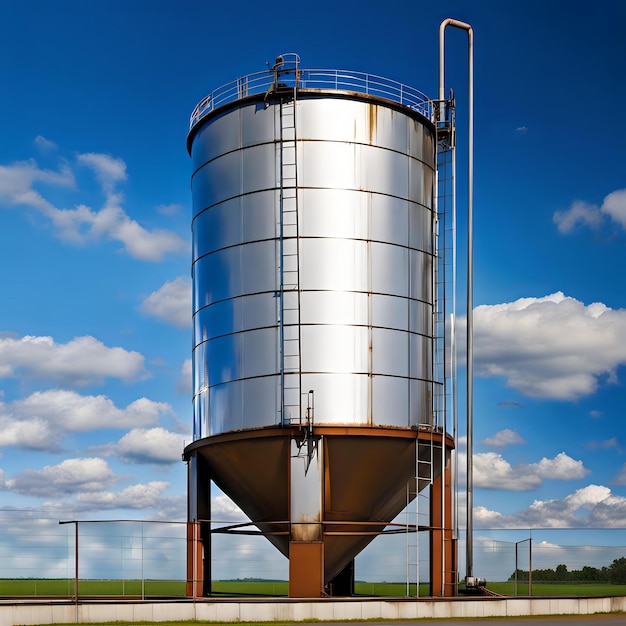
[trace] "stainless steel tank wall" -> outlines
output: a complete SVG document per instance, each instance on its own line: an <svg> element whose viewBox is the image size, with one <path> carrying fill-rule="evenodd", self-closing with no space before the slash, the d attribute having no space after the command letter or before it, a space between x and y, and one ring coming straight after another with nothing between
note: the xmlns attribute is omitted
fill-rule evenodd
<svg viewBox="0 0 626 626"><path fill-rule="evenodd" d="M315 390L315 424L375 425L409 427L432 420L433 194L435 162L434 129L423 117L376 99L338 97L331 94L298 94L297 106L298 247L300 304L299 319L284 319L285 326L299 323L301 391ZM199 438L234 430L281 424L280 246L280 103L251 99L214 113L198 125L191 143L192 156L194 319L194 435Z"/></svg>

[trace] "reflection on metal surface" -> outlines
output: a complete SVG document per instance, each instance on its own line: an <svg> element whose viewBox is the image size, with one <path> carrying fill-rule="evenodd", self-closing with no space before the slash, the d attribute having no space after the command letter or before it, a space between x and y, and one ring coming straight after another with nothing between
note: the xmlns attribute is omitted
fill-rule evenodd
<svg viewBox="0 0 626 626"><path fill-rule="evenodd" d="M270 88L261 90L254 74L224 90L217 90L194 111L188 143L193 164L193 296L194 442L185 451L229 495L282 553L302 562L289 565L295 581L302 581L301 568L311 561L322 567L326 584L345 570L353 559L406 505L446 462L452 444L437 429L433 412L434 389L433 340L435 241L435 129L430 120L430 103L412 90L365 75L284 73L272 70ZM302 543L320 544L321 552L301 549ZM431 474L416 479L417 468L429 466ZM310 390L314 391L315 414L313 423Z"/></svg>
<svg viewBox="0 0 626 626"><path fill-rule="evenodd" d="M411 493L422 490L432 478L422 469L418 486L415 482L417 444L422 468L439 465L443 439L440 433L424 430L354 427L315 427L312 434L323 444L318 446L313 462L305 474L305 458L299 453L297 442L303 436L298 428L290 427L223 434L198 441L188 447L186 454L191 458L196 457L209 468L210 476L223 491L237 502L241 509L285 556L289 556L289 541L324 541L324 558L325 580L332 580L354 556L372 541L406 505L407 483ZM448 438L446 444L449 455L451 442Z"/></svg>
<svg viewBox="0 0 626 626"><path fill-rule="evenodd" d="M196 127L190 146L195 169L193 177L194 396L206 395L204 417L195 416L196 439L242 428L265 426L303 419L303 407L298 395L315 388L319 401L317 423L411 425L430 421L427 396L419 383L432 387L433 231L434 130L427 119L409 110L403 113L380 100L339 97L334 93L300 91L293 106L296 120L281 126L282 100L243 100L238 107L217 111ZM244 387L255 378L261 386L279 385L256 399L254 415L244 410ZM297 122L298 131L292 156L284 155L281 138ZM297 162L297 183L286 175L287 159ZM340 377L337 385L326 379L330 374ZM290 303L292 289L299 295Z"/></svg>

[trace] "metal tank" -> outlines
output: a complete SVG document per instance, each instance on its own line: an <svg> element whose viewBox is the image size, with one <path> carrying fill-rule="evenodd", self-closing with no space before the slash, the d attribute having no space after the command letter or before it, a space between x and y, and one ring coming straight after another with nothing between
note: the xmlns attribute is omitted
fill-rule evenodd
<svg viewBox="0 0 626 626"><path fill-rule="evenodd" d="M184 451L189 464L189 522L210 520L209 481L213 481L236 502L258 528L290 561L290 596L320 596L332 585L343 590L351 575L354 557L447 465L453 443L434 419L433 397L438 391L433 367L435 295L436 216L434 207L437 133L432 119L432 103L418 91L380 77L332 70L301 70L296 55L283 55L270 70L247 76L213 92L193 112L187 144L192 161L193 235L193 381L194 441ZM210 593L210 525L194 530L189 568L193 596Z"/></svg>

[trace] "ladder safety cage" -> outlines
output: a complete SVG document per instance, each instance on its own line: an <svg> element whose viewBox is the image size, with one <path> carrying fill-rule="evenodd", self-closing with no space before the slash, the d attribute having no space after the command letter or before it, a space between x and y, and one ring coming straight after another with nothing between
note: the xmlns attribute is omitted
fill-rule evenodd
<svg viewBox="0 0 626 626"><path fill-rule="evenodd" d="M279 135L277 144L279 168L279 274L280 278L279 301L279 327L280 379L280 422L284 425L302 422L301 361L300 299L299 220L297 149L297 80L290 86L283 84L282 77L286 74L298 76L299 57L294 54L280 55L272 68L274 81L265 98L273 92L277 100L279 117L278 124Z"/></svg>
<svg viewBox="0 0 626 626"><path fill-rule="evenodd" d="M425 480L432 487L436 475L441 475L442 508L447 500L443 496L446 460L448 456L446 448L446 434L451 423L454 423L454 436L456 440L456 349L455 342L456 288L456 196L454 138L455 133L454 108L454 98L451 91L449 100L432 102L433 119L437 134L437 165L433 223L433 238L435 245L435 266L433 270L433 283L435 298L435 306L433 312L433 370L432 413L429 424L419 426L430 430L429 445L416 443L416 464L415 493L407 492L406 526L407 534L406 575L406 594L410 595L415 580L415 596L419 596L420 570L420 545L419 528L430 525L420 523L421 518L431 513L426 489L419 489ZM435 467L435 453L434 432L441 433L440 467ZM445 589L432 589L434 595L444 595ZM453 507L453 520L456 520L456 501ZM442 509L441 516L443 526L446 515ZM407 505L414 500L413 510ZM446 581L446 575L442 572L441 580ZM414 523L410 523L410 517L414 517ZM443 553L440 562L445 563Z"/></svg>

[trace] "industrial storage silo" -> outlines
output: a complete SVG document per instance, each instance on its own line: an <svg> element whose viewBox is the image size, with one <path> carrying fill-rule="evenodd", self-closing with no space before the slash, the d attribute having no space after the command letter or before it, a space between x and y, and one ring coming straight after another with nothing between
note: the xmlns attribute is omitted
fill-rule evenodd
<svg viewBox="0 0 626 626"><path fill-rule="evenodd" d="M250 75L215 91L194 110L187 142L193 165L193 332L194 440L184 451L189 464L189 522L210 519L209 481L214 481L290 561L290 596L320 596L333 580L341 588L356 555L405 507L409 499L440 475L454 444L434 419L433 397L438 391L433 366L435 295L436 218L434 205L437 141L430 103L423 94L391 81L363 74L300 69L295 55L285 55L268 71ZM190 550L190 577L201 578L200 552ZM205 573L208 569L210 539L204 524Z"/></svg>

